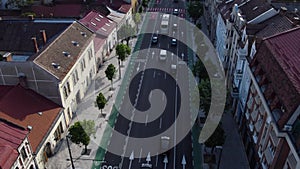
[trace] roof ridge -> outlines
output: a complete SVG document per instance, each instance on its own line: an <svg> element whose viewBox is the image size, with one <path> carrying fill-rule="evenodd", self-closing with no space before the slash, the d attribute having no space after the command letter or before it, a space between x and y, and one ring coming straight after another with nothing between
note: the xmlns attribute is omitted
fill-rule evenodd
<svg viewBox="0 0 300 169"><path fill-rule="evenodd" d="M297 30L300 29L300 26L296 26L298 27L295 27L285 31L272 35L262 39L267 41L268 41L268 40L276 37L281 36L284 34L286 34Z"/></svg>

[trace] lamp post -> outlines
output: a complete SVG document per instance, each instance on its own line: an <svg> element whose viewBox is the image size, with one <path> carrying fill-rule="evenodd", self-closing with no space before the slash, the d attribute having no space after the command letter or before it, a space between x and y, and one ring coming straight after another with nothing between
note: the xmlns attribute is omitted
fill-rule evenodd
<svg viewBox="0 0 300 169"><path fill-rule="evenodd" d="M217 167L217 169L219 169L220 165L221 158L223 147L221 146L216 146L217 149L220 149L219 157Z"/></svg>
<svg viewBox="0 0 300 169"><path fill-rule="evenodd" d="M70 147L69 142L68 140L70 136L68 135L67 134L66 138L68 149L71 163L72 169L75 169L75 166L74 165L72 156Z"/></svg>
<svg viewBox="0 0 300 169"><path fill-rule="evenodd" d="M119 68L119 79L121 79L121 63L119 62L121 62L119 58L118 60Z"/></svg>

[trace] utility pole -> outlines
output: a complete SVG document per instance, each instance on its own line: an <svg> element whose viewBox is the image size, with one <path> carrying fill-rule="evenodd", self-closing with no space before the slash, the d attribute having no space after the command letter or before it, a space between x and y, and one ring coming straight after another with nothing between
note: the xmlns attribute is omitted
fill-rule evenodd
<svg viewBox="0 0 300 169"><path fill-rule="evenodd" d="M121 63L119 62L121 62L119 58L118 60L119 68L119 79L121 79Z"/></svg>
<svg viewBox="0 0 300 169"><path fill-rule="evenodd" d="M67 134L66 138L68 149L71 163L72 169L75 169L75 166L74 165L72 156L70 147L69 142L68 140L70 136L68 135Z"/></svg>

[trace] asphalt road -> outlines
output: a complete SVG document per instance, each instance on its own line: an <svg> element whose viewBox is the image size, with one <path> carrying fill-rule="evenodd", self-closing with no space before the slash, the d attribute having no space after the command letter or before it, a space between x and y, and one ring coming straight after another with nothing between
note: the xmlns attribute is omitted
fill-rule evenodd
<svg viewBox="0 0 300 169"><path fill-rule="evenodd" d="M189 106L188 71L182 60L187 61L187 47L179 41L186 37L186 28L181 20L171 18L169 25L169 32L179 40L177 46L172 46L170 37L159 35L157 44L152 44L151 41L152 34L146 34L144 35L137 59L133 62L134 66L130 84L128 87L119 111L122 112L118 117L114 129L124 135L129 136L128 139L121 139L115 134L112 135L108 149L118 147L123 152L122 156L117 155L107 152L105 156L106 165L119 166L123 169L137 169L141 168L142 163L152 164L152 168L165 169L178 169L183 168L182 161L184 156L186 163L184 168L193 169L191 133L183 130L184 126L188 126L190 121ZM179 8L179 16L185 17L184 2L179 0L178 4L168 0L161 0L149 10L154 11L158 9L163 12L172 14L173 8ZM161 153L160 139L152 139L151 143L136 142L129 138L146 138L153 137L159 134L170 137L170 147L174 147L166 153ZM155 32L160 31L161 14L151 14L145 19L149 19L148 24L146 27L147 31ZM166 49L168 53L167 61L159 60L159 55L160 49ZM176 121L179 112L184 112L185 123L178 124ZM179 26L176 31L171 28L175 22ZM171 64L177 65L176 72L171 69ZM177 140L182 133L186 133L182 140ZM175 130L167 130L173 125ZM134 160L128 157L133 154ZM140 119L140 123L135 121Z"/></svg>

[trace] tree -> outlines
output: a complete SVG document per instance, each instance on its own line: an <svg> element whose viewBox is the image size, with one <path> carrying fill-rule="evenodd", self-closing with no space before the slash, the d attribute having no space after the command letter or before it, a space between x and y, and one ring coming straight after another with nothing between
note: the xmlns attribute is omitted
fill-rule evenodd
<svg viewBox="0 0 300 169"><path fill-rule="evenodd" d="M199 85L198 84L200 99L200 106L204 111L206 115L206 117L208 113L210 108L211 102L211 88L209 79L208 78L206 79L202 79Z"/></svg>
<svg viewBox="0 0 300 169"><path fill-rule="evenodd" d="M140 13L136 13L134 16L134 18L133 18L136 25L136 32L138 32L138 26L141 21L141 14Z"/></svg>
<svg viewBox="0 0 300 169"><path fill-rule="evenodd" d="M203 79L207 79L209 77L206 69L204 65L201 60L198 60L194 65L192 71L194 75L195 76L200 78L200 80Z"/></svg>
<svg viewBox="0 0 300 169"><path fill-rule="evenodd" d="M191 2L189 3L187 11L188 11L190 18L191 16L196 24L197 19L202 16L203 12L203 7L201 3L202 2L196 1Z"/></svg>
<svg viewBox="0 0 300 169"><path fill-rule="evenodd" d="M80 122L78 121L79 122L75 122L74 125L72 125L69 129L69 133L71 141L75 143L75 144L79 144L82 143L85 147L85 152L87 152L87 146L90 142L90 138L89 136L83 128Z"/></svg>
<svg viewBox="0 0 300 169"><path fill-rule="evenodd" d="M219 123L213 134L210 136L208 140L206 140L205 145L206 146L212 148L211 150L211 154L212 153L215 147L218 146L222 146L224 143L226 138L225 133L222 127L221 128L221 124Z"/></svg>
<svg viewBox="0 0 300 169"><path fill-rule="evenodd" d="M115 66L113 64L109 64L111 65L108 65L107 69L105 71L106 77L109 78L107 79L111 81L111 90L113 90L113 78L115 74L116 70Z"/></svg>
<svg viewBox="0 0 300 169"><path fill-rule="evenodd" d="M122 43L124 39L125 41L126 39L126 43L128 46L130 38L135 35L135 33L136 29L129 24L123 24L125 25L121 26L117 33L118 39L122 39L121 40Z"/></svg>
<svg viewBox="0 0 300 169"><path fill-rule="evenodd" d="M100 92L96 99L96 102L99 110L100 108L101 111L101 113L103 116L102 111L105 106L107 102L107 100L102 93L103 92Z"/></svg>

